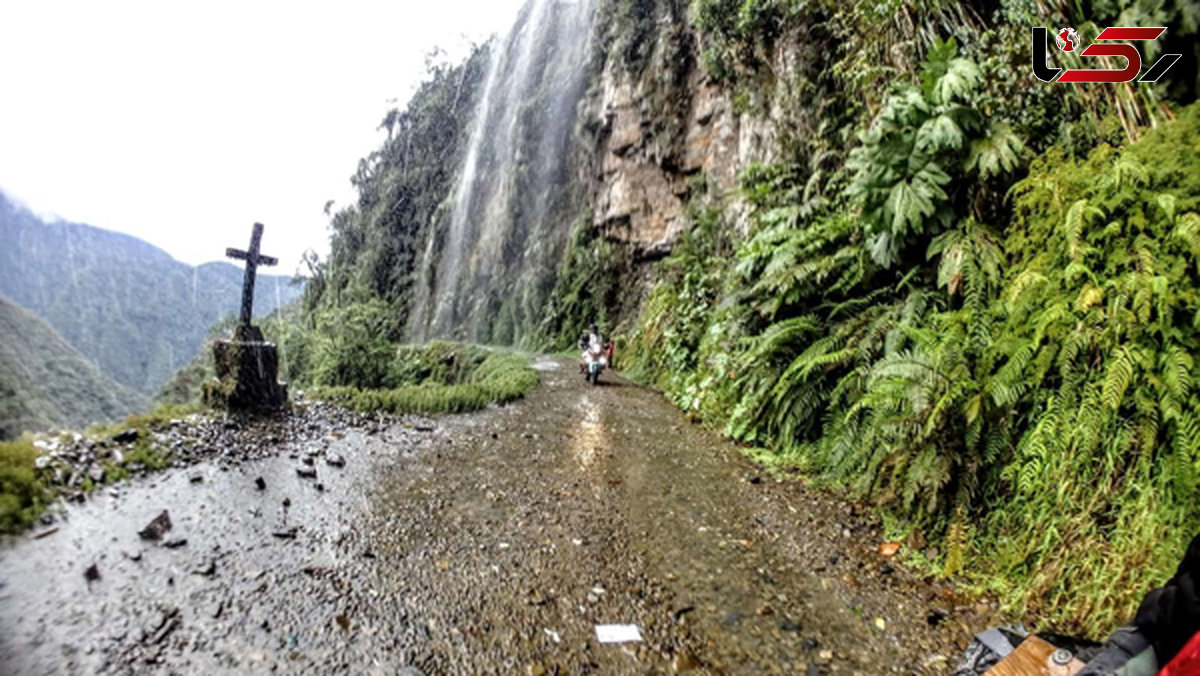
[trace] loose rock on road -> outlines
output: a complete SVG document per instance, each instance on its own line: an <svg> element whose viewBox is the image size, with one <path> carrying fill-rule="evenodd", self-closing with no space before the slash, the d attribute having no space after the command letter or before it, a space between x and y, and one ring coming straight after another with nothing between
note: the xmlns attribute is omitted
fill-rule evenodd
<svg viewBox="0 0 1200 676"><path fill-rule="evenodd" d="M600 387L587 386L570 363L539 360L544 384L521 402L468 415L351 424L315 406L289 427L321 430L303 440L275 437L242 463L215 460L138 479L77 506L44 538L35 530L0 547L0 669L13 674L133 673L622 674L938 674L948 672L970 633L984 626L986 609L959 603L949 589L922 581L875 551L882 538L868 511L805 489L798 483L766 478L728 442L691 424L658 394L606 374ZM594 627L603 624L636 624L643 642L599 644ZM138 533L166 509L172 523L163 540L143 540Z"/></svg>

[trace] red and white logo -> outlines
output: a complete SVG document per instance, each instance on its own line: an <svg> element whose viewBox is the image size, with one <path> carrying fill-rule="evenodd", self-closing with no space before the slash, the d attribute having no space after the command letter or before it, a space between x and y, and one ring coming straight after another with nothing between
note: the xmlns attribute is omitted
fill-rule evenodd
<svg viewBox="0 0 1200 676"><path fill-rule="evenodd" d="M1059 49L1065 52L1073 52L1078 46L1080 41L1080 37L1074 28L1063 28L1056 34L1056 42Z"/></svg>
<svg viewBox="0 0 1200 676"><path fill-rule="evenodd" d="M1109 60L1101 63L1119 65L1122 59L1125 67L1089 69L1069 69L1065 70L1047 65L1048 49L1048 32L1045 27L1035 26L1032 30L1032 65L1035 77L1045 82L1074 83L1122 83L1135 81L1143 83L1157 82L1181 58L1181 54L1163 54L1143 74L1142 69L1143 62L1141 52L1132 42L1151 42L1156 40L1166 31L1166 27L1109 27L1102 30L1091 44L1079 51L1081 36L1072 28L1062 28L1054 35L1057 46L1062 52L1077 53L1082 57L1116 57L1118 61Z"/></svg>

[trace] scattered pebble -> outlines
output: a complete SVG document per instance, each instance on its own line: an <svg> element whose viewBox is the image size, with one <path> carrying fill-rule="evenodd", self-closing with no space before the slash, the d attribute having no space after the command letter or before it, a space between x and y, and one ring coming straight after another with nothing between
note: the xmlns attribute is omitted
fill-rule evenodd
<svg viewBox="0 0 1200 676"><path fill-rule="evenodd" d="M139 536L143 539L148 540L158 540L162 538L165 533L171 529L172 525L168 510L163 510L160 514L151 521L144 529L139 532Z"/></svg>

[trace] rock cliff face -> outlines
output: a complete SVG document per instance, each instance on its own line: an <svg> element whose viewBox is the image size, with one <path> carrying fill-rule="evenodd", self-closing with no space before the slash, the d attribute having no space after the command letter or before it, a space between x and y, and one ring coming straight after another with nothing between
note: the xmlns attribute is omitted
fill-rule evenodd
<svg viewBox="0 0 1200 676"><path fill-rule="evenodd" d="M702 176L710 194L724 199L724 210L740 225L738 199L732 193L739 171L752 163L773 161L780 151L778 128L786 110L778 103L786 97L790 80L798 73L794 46L781 45L771 56L773 77L759 91L739 95L709 77L700 59L702 39L688 22L686 0L660 0L646 13L623 17L625 21L650 21L642 64L629 57L617 40L608 40L582 105L581 136L591 153L579 178L588 185L593 223L605 236L631 245L638 259L655 258L667 251L686 225L685 203L692 178ZM631 30L616 17L609 26L596 26L600 34L627 33ZM620 6L620 0L610 0L610 4Z"/></svg>

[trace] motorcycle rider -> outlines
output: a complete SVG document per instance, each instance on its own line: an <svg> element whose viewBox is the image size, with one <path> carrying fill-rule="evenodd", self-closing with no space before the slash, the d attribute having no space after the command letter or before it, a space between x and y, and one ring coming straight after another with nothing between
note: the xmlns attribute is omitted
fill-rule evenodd
<svg viewBox="0 0 1200 676"><path fill-rule="evenodd" d="M587 373L588 352L594 351L603 351L605 347L603 340L598 331L597 325L594 322L589 325L588 331L583 334L578 342L578 346L581 351L580 366L580 373Z"/></svg>

